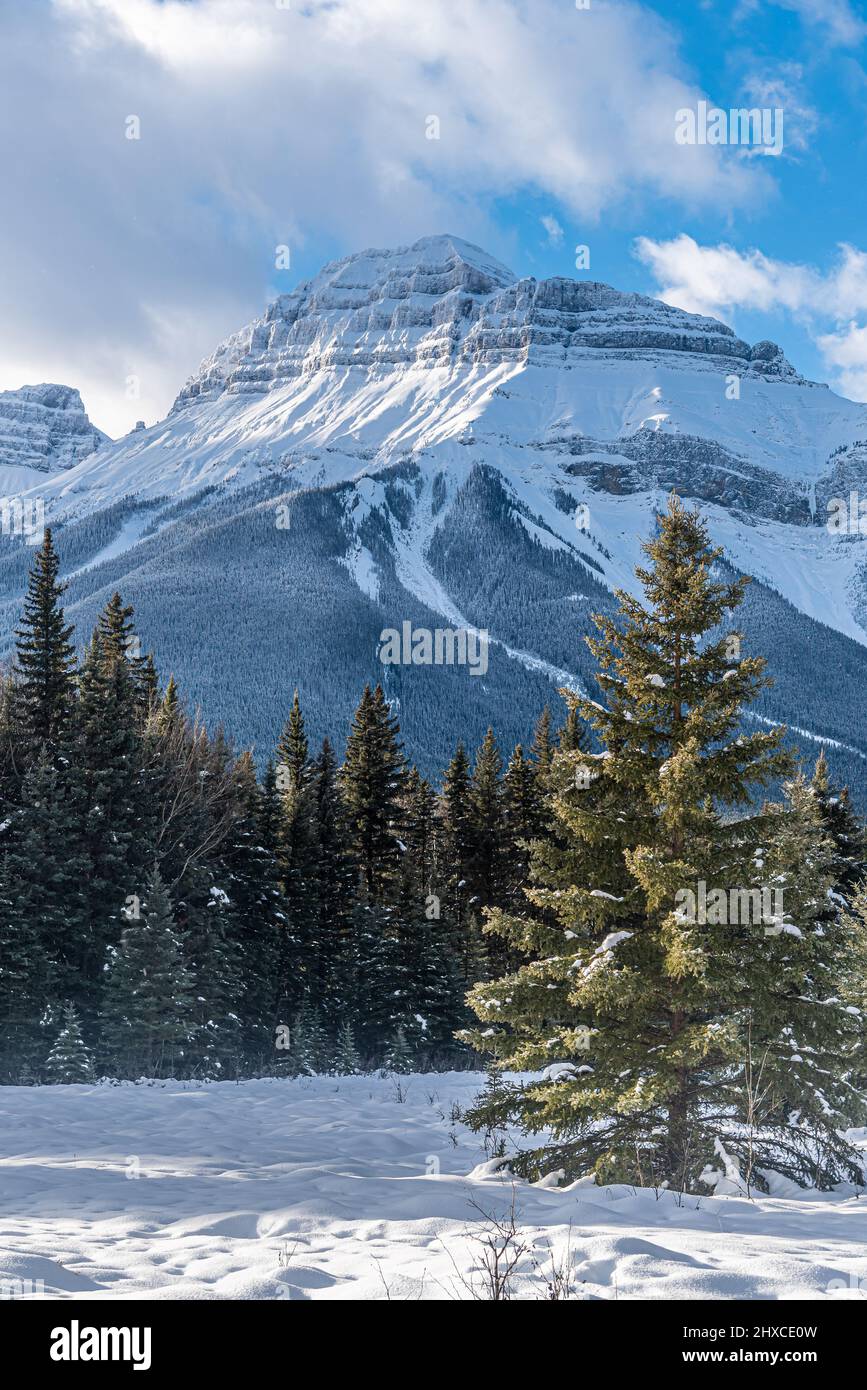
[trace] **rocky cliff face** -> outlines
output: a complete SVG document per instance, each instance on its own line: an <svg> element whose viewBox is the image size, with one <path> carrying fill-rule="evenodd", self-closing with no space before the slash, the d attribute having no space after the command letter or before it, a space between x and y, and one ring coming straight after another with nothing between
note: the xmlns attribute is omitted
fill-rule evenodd
<svg viewBox="0 0 867 1390"><path fill-rule="evenodd" d="M180 393L175 409L206 393L268 391L296 375L342 366L377 368L536 361L578 365L589 351L627 358L651 354L696 354L718 360L732 371L786 380L801 380L775 344L763 341L752 348L718 320L686 313L655 300L592 281L519 278L479 248L452 237L430 237L394 251L367 251L327 265L317 277L276 300L262 317L220 345Z"/></svg>
<svg viewBox="0 0 867 1390"><path fill-rule="evenodd" d="M24 466L48 473L68 468L90 455L104 443L109 442L108 437L90 422L77 389L63 385L41 384L0 393L0 465Z"/></svg>

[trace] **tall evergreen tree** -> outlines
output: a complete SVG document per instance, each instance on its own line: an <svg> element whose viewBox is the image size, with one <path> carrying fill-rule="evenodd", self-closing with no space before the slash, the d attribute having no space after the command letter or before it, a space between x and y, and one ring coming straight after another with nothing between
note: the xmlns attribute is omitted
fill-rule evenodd
<svg viewBox="0 0 867 1390"><path fill-rule="evenodd" d="M142 664L136 680L140 716L142 723L146 724L153 711L158 707L160 699L160 692L159 679L152 652L148 652L142 660Z"/></svg>
<svg viewBox="0 0 867 1390"><path fill-rule="evenodd" d="M483 976L485 953L478 910L479 904L474 901L475 826L470 765L464 744L460 741L444 776L442 795L442 834L443 850L442 905L450 952L455 960L462 991Z"/></svg>
<svg viewBox="0 0 867 1390"><path fill-rule="evenodd" d="M280 970L281 1009L293 1013L312 992L317 971L318 955L315 885L317 842L314 770L297 689L288 718L277 747L276 785L279 796L278 859L282 889L287 904L288 930L283 937L283 958Z"/></svg>
<svg viewBox="0 0 867 1390"><path fill-rule="evenodd" d="M501 905L504 899L507 876L506 829L502 774L503 766L493 730L489 728L477 753L471 784L473 847L471 863L473 894L485 905Z"/></svg>
<svg viewBox="0 0 867 1390"><path fill-rule="evenodd" d="M509 856L513 856L521 842L528 841L540 834L544 827L544 802L538 788L534 766L525 755L521 743L515 746L503 779L503 811Z"/></svg>
<svg viewBox="0 0 867 1390"><path fill-rule="evenodd" d="M476 1047L492 1046L502 1067L524 1070L564 1061L568 1071L521 1089L508 1088L494 1118L478 1105L474 1124L516 1117L530 1132L551 1128L554 1162L576 1174L591 1168L603 1176L684 1186L698 1182L722 1133L742 1152L745 1121L744 1080L750 1026L771 1046L782 1049L784 1029L801 1033L801 1003L792 995L777 1000L772 1016L763 980L751 975L760 952L771 960L792 950L785 934L766 937L763 920L731 923L731 897L754 887L771 818L767 813L743 814L753 789L784 773L790 762L780 746L781 730L739 733L741 708L767 683L761 659L748 657L731 666L726 639L714 640L714 631L741 600L745 581L718 582L704 525L674 497L646 549L652 566L638 570L647 601L620 592L621 620L596 619L602 637L591 642L607 707L576 699L577 709L597 730L604 751L591 757L595 775L589 787L576 787L575 767L588 753L560 753L553 764L553 810L562 829L562 841L540 845L533 858L532 917L490 913L488 927L535 957L510 978L475 988L472 1002L479 1018L494 1029L471 1035ZM819 1181L847 1165L834 1129L843 1117L831 1107L822 1133L830 1159ZM789 1120L781 1119L768 1157L777 1158ZM710 887L714 908L703 919L696 905ZM795 1147L804 1135L792 1122L788 1138ZM829 1030L842 1026L837 1008L828 1020Z"/></svg>
<svg viewBox="0 0 867 1390"><path fill-rule="evenodd" d="M87 864L85 891L88 917L85 948L78 963L92 995L101 986L106 950L120 939L125 901L138 887L155 848L150 787L145 775L145 755L138 688L128 655L132 609L123 607L117 594L103 612L86 653L79 679L79 692L74 721L74 779L81 852Z"/></svg>
<svg viewBox="0 0 867 1390"><path fill-rule="evenodd" d="M15 725L31 758L36 755L41 743L54 747L63 742L67 734L73 708L75 657L71 640L73 629L66 621L60 601L66 586L59 581L59 558L54 548L51 529L46 527L43 543L35 555L24 601L21 625L16 631Z"/></svg>
<svg viewBox="0 0 867 1390"><path fill-rule="evenodd" d="M267 763L262 779L259 806L259 838L264 848L277 859L279 850L280 808L280 796L277 786L277 777L274 759L270 758Z"/></svg>
<svg viewBox="0 0 867 1390"><path fill-rule="evenodd" d="M427 898L434 895L434 889L438 882L440 851L438 832L437 799L427 779L422 778L416 767L412 767L407 776L404 793L402 827L403 858L401 868L401 901L411 899L413 904L426 903Z"/></svg>
<svg viewBox="0 0 867 1390"><path fill-rule="evenodd" d="M475 915L480 920L482 907L503 907L509 899L509 888L513 866L510 862L505 799L502 778L503 764L493 731L490 727L476 755L471 788L473 846L471 862L471 901ZM485 973L490 976L500 975L508 967L509 953L501 939L489 935L485 944Z"/></svg>
<svg viewBox="0 0 867 1390"><path fill-rule="evenodd" d="M512 903L523 901L523 890L528 881L531 843L546 831L548 819L545 802L538 785L535 766L525 756L522 746L518 743L509 762L503 781L503 800L506 877L504 899Z"/></svg>
<svg viewBox="0 0 867 1390"><path fill-rule="evenodd" d="M349 847L369 897L376 902L386 901L394 895L401 856L400 843L401 803L406 772L398 723L392 715L381 686L372 691L367 685L353 719L340 776Z"/></svg>

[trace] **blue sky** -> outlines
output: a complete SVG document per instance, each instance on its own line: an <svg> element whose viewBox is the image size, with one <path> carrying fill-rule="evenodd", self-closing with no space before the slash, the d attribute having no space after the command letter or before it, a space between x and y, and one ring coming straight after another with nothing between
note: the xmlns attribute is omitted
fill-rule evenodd
<svg viewBox="0 0 867 1390"><path fill-rule="evenodd" d="M521 274L590 276L719 316L749 339L774 338L804 373L867 400L867 11L858 0L678 0L656 5L619 0L478 0L128 0L34 0L0 11L0 116L5 136L4 215L0 222L0 388L54 379L79 387L93 419L113 434L164 415L180 385L219 341L258 314L267 300L341 254L446 230L479 243ZM783 108L785 137L779 155L739 145L688 147L675 141L676 112L703 101L717 107ZM275 246L291 247L291 270L275 269ZM590 246L590 270L574 269L577 244ZM140 122L140 140L125 137L131 114ZM426 138L431 114L440 121L439 140Z"/></svg>

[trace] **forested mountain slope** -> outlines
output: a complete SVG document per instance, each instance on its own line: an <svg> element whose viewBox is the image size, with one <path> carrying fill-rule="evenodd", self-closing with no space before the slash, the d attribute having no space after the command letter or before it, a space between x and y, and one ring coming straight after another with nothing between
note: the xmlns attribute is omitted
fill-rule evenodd
<svg viewBox="0 0 867 1390"><path fill-rule="evenodd" d="M759 717L790 722L809 756L828 738L835 769L866 802L867 616L864 537L827 528L829 499L867 490L867 409L802 378L773 343L747 344L722 323L590 281L520 278L479 249L445 235L392 251L368 251L332 264L218 347L181 391L166 420L40 473L29 495L42 497L69 583L67 607L81 640L115 587L135 606L143 640L208 718L269 753L297 685L314 735L345 727L364 681L381 679L398 712L408 749L428 773L438 772L460 735L474 742L492 724L505 744L528 737L537 712L561 684L593 681L584 642L592 611L611 608L613 588L633 585L632 567L669 489L700 503L732 569L755 575L743 615L749 643L766 655L777 684L758 708ZM491 633L487 672L449 665L381 665L380 635L405 623L430 630L472 624ZM30 553L18 536L3 536L0 557L0 640L8 653Z"/></svg>

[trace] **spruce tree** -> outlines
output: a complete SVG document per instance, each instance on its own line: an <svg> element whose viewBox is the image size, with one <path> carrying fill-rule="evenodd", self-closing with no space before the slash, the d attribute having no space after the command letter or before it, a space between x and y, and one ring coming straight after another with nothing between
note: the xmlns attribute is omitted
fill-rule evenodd
<svg viewBox="0 0 867 1390"><path fill-rule="evenodd" d="M78 1084L91 1082L94 1078L92 1058L82 1035L80 1023L74 1005L68 1002L63 1011L63 1024L45 1063L46 1079L53 1084Z"/></svg>
<svg viewBox="0 0 867 1390"><path fill-rule="evenodd" d="M156 709L155 716L155 723L158 730L164 733L183 719L183 715L179 691L173 674L171 674L162 699Z"/></svg>
<svg viewBox="0 0 867 1390"><path fill-rule="evenodd" d="M535 727L533 742L530 748L529 759L535 775L535 784L539 802L539 813L540 817L539 832L549 836L555 833L547 798L551 788L551 778L554 756L558 746L563 750L563 740L570 738L570 731L579 722L577 714L570 709L556 742L552 730L552 718L550 708L546 705ZM568 696L569 692L560 692Z"/></svg>
<svg viewBox="0 0 867 1390"><path fill-rule="evenodd" d="M98 631L104 652L117 662L123 661L128 668L134 689L136 706L141 720L145 718L158 691L158 682L152 652L144 656L139 655L140 643L133 621L134 611L132 606L124 605L119 593L115 592L98 619Z"/></svg>
<svg viewBox="0 0 867 1390"><path fill-rule="evenodd" d="M262 845L276 859L278 855L279 845L280 811L280 794L277 787L277 775L274 761L272 757L267 762L261 785L261 795L259 805L259 837Z"/></svg>
<svg viewBox="0 0 867 1390"><path fill-rule="evenodd" d="M507 865L507 895L511 901L526 881L529 865L529 848L531 841L543 833L546 823L544 800L539 791L534 765L525 757L522 745L517 744L511 757L503 780L503 815Z"/></svg>
<svg viewBox="0 0 867 1390"><path fill-rule="evenodd" d="M66 622L60 601L66 587L59 579L59 558L54 548L51 529L46 528L42 545L35 555L24 600L21 626L16 630L15 693L15 725L23 743L25 753L35 757L41 744L54 748L63 743L68 731L73 709L75 658L71 637L74 629Z"/></svg>
<svg viewBox="0 0 867 1390"><path fill-rule="evenodd" d="M403 1024L398 1024L388 1044L385 1054L383 1065L387 1071L403 1074L412 1072L416 1062L412 1047L407 1038Z"/></svg>
<svg viewBox="0 0 867 1390"><path fill-rule="evenodd" d="M19 804L14 808L8 833L6 863L7 882L15 917L23 919L33 946L34 969L30 989L41 1015L51 1003L73 1002L83 1016L93 1018L92 994L83 976L83 965L90 952L90 920L87 897L89 864L81 846L79 807L71 781L75 771L62 763L59 768L52 762L48 744L42 743L39 759L30 766L23 779Z"/></svg>
<svg viewBox="0 0 867 1390"><path fill-rule="evenodd" d="M405 777L405 764L397 721L392 715L381 686L372 691L367 685L353 719L340 776L349 850L370 898L377 902L386 902L395 891L401 854L400 845L401 803Z"/></svg>
<svg viewBox="0 0 867 1390"><path fill-rule="evenodd" d="M441 851L436 797L427 779L421 777L416 767L411 767L406 780L403 803L402 830L403 858L401 868L401 901L411 901L413 906L427 903L439 881Z"/></svg>
<svg viewBox="0 0 867 1390"><path fill-rule="evenodd" d="M278 831L278 858L281 886L287 906L289 931L282 937L283 957L279 973L281 1009L284 1013L297 1008L310 991L318 972L317 920L314 893L316 866L316 811L314 791L314 773L297 689L289 715L277 747L276 786L280 801L280 817Z"/></svg>
<svg viewBox="0 0 867 1390"><path fill-rule="evenodd" d="M852 1124L860 1112L850 1078L863 1035L863 1019L846 1004L846 983L860 951L859 934L832 904L839 852L824 823L822 805L814 787L800 773L785 786L786 802L771 806L766 842L756 854L754 886L762 885L767 896L763 935L740 928L741 989L734 1016L746 1021L752 1073L756 1076L753 1120L746 1145L743 1136L730 1148L753 1166L771 1168L803 1184L827 1186L843 1179L859 1181L857 1156L838 1133ZM752 1131L758 1127L762 1132L758 1141Z"/></svg>
<svg viewBox="0 0 867 1390"><path fill-rule="evenodd" d="M539 786L536 766L524 756L523 747L517 744L503 779L503 804L506 871L501 904L513 910L526 903L525 890L529 882L531 854L534 840L550 836L550 816L545 798ZM521 957L503 938L490 935L489 960L500 967L501 973L510 972L519 965Z"/></svg>
<svg viewBox="0 0 867 1390"><path fill-rule="evenodd" d="M475 824L470 766L464 744L460 741L444 776L442 795L442 912L450 952L456 964L462 991L484 975L485 945L481 937L479 905L474 899Z"/></svg>
<svg viewBox="0 0 867 1390"><path fill-rule="evenodd" d="M136 681L140 715L142 724L146 724L151 715L158 706L160 695L159 679L152 652L148 652L142 660L141 668L137 675Z"/></svg>
<svg viewBox="0 0 867 1390"><path fill-rule="evenodd" d="M550 708L546 705L536 724L533 741L530 752L531 758L535 764L540 786L544 788L546 781L551 770L555 748L554 740L552 732L552 718Z"/></svg>
<svg viewBox="0 0 867 1390"><path fill-rule="evenodd" d="M502 761L493 731L490 727L477 753L471 782L472 836L473 841L470 868L471 904L474 916L480 921L482 907L504 907L509 898L509 886L511 874L504 790L502 782ZM498 976L508 967L510 953L499 938L489 936L485 944L485 975Z"/></svg>
<svg viewBox="0 0 867 1390"><path fill-rule="evenodd" d="M328 1046L319 1011L310 1001L306 1000L296 1017L291 1033L291 1046L288 1059L295 1075L316 1075L324 1071L327 1065Z"/></svg>
<svg viewBox="0 0 867 1390"><path fill-rule="evenodd" d="M568 709L566 717L558 735L558 747L560 751L567 752L581 751L588 748L588 741L585 727L574 704Z"/></svg>
<svg viewBox="0 0 867 1390"><path fill-rule="evenodd" d="M833 784L825 755L823 750L816 763L811 786L825 830L830 837L834 848L834 892L843 904L848 904L855 890L867 873L867 833L853 810L847 788L838 788Z"/></svg>
<svg viewBox="0 0 867 1390"><path fill-rule="evenodd" d="M489 913L487 928L534 957L509 978L475 988L472 1005L485 1026L468 1037L475 1047L494 1051L502 1068L524 1070L564 1063L551 1078L508 1090L496 1117L477 1106L471 1117L476 1126L515 1117L529 1132L551 1129L553 1145L526 1160L641 1183L694 1184L713 1159L715 1141L744 1122L743 1087L751 964L766 941L762 922L733 930L725 913L696 911L704 887L725 900L755 884L756 854L768 830L768 814L748 812L752 792L786 771L790 761L780 746L782 730L740 732L741 709L766 683L763 660L750 656L731 666L726 639L714 637L722 621L740 603L746 580L725 583L713 577L716 557L699 516L672 497L654 538L644 547L652 564L638 570L646 601L620 591L620 619L595 618L601 637L591 640L606 706L573 697L580 715L598 731L601 753L560 752L552 762L552 807L561 836L535 848L528 895L533 914ZM574 775L589 760L594 774L588 787Z"/></svg>
<svg viewBox="0 0 867 1390"><path fill-rule="evenodd" d="M344 1022L338 1032L333 1064L331 1069L336 1076L349 1076L358 1074L361 1069L360 1059L356 1046L353 1028L349 1022Z"/></svg>
<svg viewBox="0 0 867 1390"><path fill-rule="evenodd" d="M259 802L258 826L259 844L276 866L277 874L277 886L281 900L277 946L277 960L274 979L275 1025L289 1026L289 1021L299 1006L303 987L303 973L300 968L300 942L295 930L292 911L283 889L281 864L282 794L278 787L276 766L273 759L269 759L263 777Z"/></svg>
<svg viewBox="0 0 867 1390"><path fill-rule="evenodd" d="M472 844L471 870L473 894L483 903L490 906L501 905L504 898L508 871L506 851L506 828L502 772L503 766L493 730L489 728L477 753L471 784Z"/></svg>
<svg viewBox="0 0 867 1390"><path fill-rule="evenodd" d="M192 984L185 965L171 900L157 868L152 869L143 892L127 909L126 923L117 948L111 948L108 955L102 1034L106 1066L113 1075L131 1078L178 1075L187 1072L192 1026Z"/></svg>
<svg viewBox="0 0 867 1390"><path fill-rule="evenodd" d="M129 656L132 608L124 607L116 594L100 617L86 654L79 679L79 693L74 722L74 754L80 851L86 862L87 945L78 963L92 996L101 986L106 950L120 939L125 901L140 883L155 850L150 787L145 774L145 756L139 694Z"/></svg>

